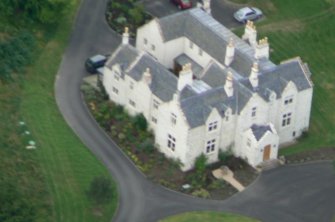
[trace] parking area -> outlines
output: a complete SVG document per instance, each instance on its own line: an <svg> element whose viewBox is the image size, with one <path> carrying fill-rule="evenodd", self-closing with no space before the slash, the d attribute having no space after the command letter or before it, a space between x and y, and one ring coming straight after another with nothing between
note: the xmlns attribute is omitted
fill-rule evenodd
<svg viewBox="0 0 335 222"><path fill-rule="evenodd" d="M226 0L212 0L211 3L212 14L215 19L228 28L234 28L243 25L235 21L233 17L233 13L241 7L240 5L234 4ZM170 2L170 0L143 0L144 7L150 14L156 17L162 17L178 12L179 10L175 5ZM192 0L193 6L195 8L197 4L197 0Z"/></svg>

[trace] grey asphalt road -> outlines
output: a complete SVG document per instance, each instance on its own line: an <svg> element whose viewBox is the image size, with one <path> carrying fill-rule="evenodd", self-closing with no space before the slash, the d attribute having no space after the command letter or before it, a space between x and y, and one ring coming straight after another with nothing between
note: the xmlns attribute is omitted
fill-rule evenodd
<svg viewBox="0 0 335 222"><path fill-rule="evenodd" d="M210 210L235 212L258 218L263 221L280 222L284 221L295 222L329 222L335 212L335 177L334 170L329 162L320 163L297 166L288 166L263 173L258 180L244 191L225 201L203 200L168 190L149 181L120 150L116 144L103 132L89 114L86 107L83 103L79 87L86 73L83 67L84 62L87 57L96 53L108 53L114 50L120 42L120 37L110 30L104 19L106 0L83 0L74 25L72 34L57 75L55 85L55 95L58 106L66 121L76 134L94 155L103 162L117 183L119 195L119 206L113 221L122 222L153 222L170 215L187 211L202 210Z"/></svg>

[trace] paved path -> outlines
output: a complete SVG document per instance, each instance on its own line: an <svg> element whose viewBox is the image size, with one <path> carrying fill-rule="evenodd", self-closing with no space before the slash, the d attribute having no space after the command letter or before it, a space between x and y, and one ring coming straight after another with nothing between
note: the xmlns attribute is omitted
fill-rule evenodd
<svg viewBox="0 0 335 222"><path fill-rule="evenodd" d="M234 176L234 174L228 167L226 168L220 168L212 171L213 176L218 179L220 180L224 180L230 184L236 189L239 191L243 191L245 188L239 181L238 182Z"/></svg>
<svg viewBox="0 0 335 222"><path fill-rule="evenodd" d="M133 164L120 150L117 146L99 127L91 117L82 101L79 88L85 73L83 64L87 57L96 53L106 53L115 49L120 42L120 38L112 31L108 27L104 19L106 0L83 0L73 30L68 47L64 55L55 83L55 94L58 106L66 121L91 152L99 158L110 172L117 184L119 195L119 207L113 220L119 222L153 222L170 215L187 211L202 210L231 211L259 218L263 221L308 222L329 222L334 211L335 201L335 180L334 171L330 163L320 163L311 165L283 167L276 170L266 172L252 185L242 192L225 201L204 200L191 197L168 190L152 183L141 174Z"/></svg>

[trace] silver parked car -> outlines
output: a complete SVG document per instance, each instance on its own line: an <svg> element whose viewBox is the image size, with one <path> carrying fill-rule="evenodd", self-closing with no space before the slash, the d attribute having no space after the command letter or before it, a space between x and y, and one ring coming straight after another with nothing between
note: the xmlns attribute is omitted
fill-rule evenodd
<svg viewBox="0 0 335 222"><path fill-rule="evenodd" d="M250 21L258 19L263 15L261 10L257 8L253 7L245 7L240 9L234 13L234 18L239 22L246 23L249 19Z"/></svg>

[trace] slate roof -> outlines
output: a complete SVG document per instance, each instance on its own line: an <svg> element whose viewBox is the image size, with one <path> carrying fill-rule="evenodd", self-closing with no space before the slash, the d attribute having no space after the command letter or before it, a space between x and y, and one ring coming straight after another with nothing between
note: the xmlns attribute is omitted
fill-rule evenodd
<svg viewBox="0 0 335 222"><path fill-rule="evenodd" d="M143 54L135 64L134 63L128 71L127 69L127 74L135 80L140 81L145 70L149 67L152 78L152 83L150 84L150 88L153 94L155 95L163 101L170 101L177 89L177 78L174 74L169 71L162 65L156 62L157 61L147 54Z"/></svg>
<svg viewBox="0 0 335 222"><path fill-rule="evenodd" d="M130 45L121 45L112 56L108 62L107 62L106 66L110 68L115 64L120 64L122 71L122 75L128 75L137 81L140 81L144 72L145 72L148 67L152 76L152 82L150 86L152 93L165 102L171 100L173 96L177 89L177 78L174 74L167 70L164 66L159 63L153 58L147 54L141 54L137 49Z"/></svg>
<svg viewBox="0 0 335 222"><path fill-rule="evenodd" d="M263 136L264 136L267 131L273 132L272 131L272 130L270 126L268 125L259 125L253 124L251 127L252 132L258 142Z"/></svg>
<svg viewBox="0 0 335 222"><path fill-rule="evenodd" d="M235 49L235 56L231 66L234 69L241 75L244 76L249 75L249 71L254 61L254 49L224 26L223 26L212 17L199 8L195 8L193 9L178 13L159 19L158 21L163 38L165 42L185 36L222 64L224 64L224 60L226 51L226 47L230 40L230 38L233 38ZM263 59L258 62L264 71L276 67L273 63L267 59Z"/></svg>
<svg viewBox="0 0 335 222"><path fill-rule="evenodd" d="M105 66L111 69L114 64L119 64L121 68L121 71L123 71L128 68L129 65L139 56L139 52L135 48L130 45L125 45L121 44L111 56L109 60L106 62ZM121 74L123 75L124 73L122 72Z"/></svg>
<svg viewBox="0 0 335 222"><path fill-rule="evenodd" d="M236 97L228 98L223 87L219 87L214 89L209 90L204 93L200 94L196 94L193 96L185 97L180 100L181 106L187 120L191 128L197 127L203 125L206 121L209 115L215 108L223 118L225 115L225 111L230 108L235 111Z"/></svg>

